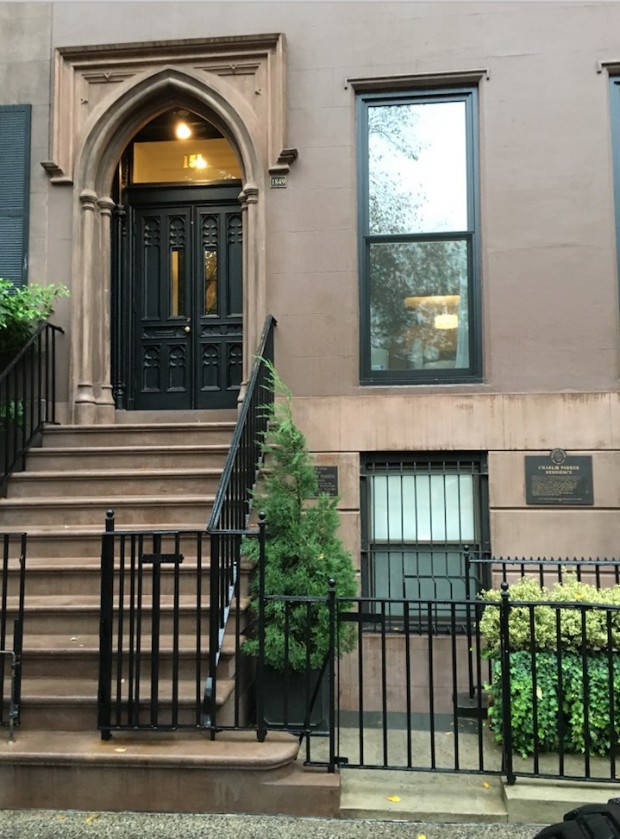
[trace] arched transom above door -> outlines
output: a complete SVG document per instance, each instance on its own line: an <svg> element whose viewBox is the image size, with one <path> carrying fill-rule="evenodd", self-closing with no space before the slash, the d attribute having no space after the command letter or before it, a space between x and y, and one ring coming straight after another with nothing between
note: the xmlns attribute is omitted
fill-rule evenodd
<svg viewBox="0 0 620 839"><path fill-rule="evenodd" d="M138 79L168 67L173 67L205 81L218 77L244 109L248 111L259 130L254 140L261 155L264 168L273 173L286 173L297 152L286 147L286 57L284 36L279 34L223 38L60 48L55 53L53 114L51 160L41 163L55 185L74 183L74 168L80 147L90 127L107 104L119 99L122 90L135 84Z"/></svg>

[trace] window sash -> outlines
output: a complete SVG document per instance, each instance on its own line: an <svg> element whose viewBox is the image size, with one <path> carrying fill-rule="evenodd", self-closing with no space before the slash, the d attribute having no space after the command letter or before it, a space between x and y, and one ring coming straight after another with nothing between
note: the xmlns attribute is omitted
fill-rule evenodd
<svg viewBox="0 0 620 839"><path fill-rule="evenodd" d="M476 88L416 93L412 95L361 94L358 100L359 195L360 255L360 377L363 384L394 384L471 381L479 381L481 368L480 323L479 264L477 176ZM432 105L442 106L460 103L464 108L464 179L466 183L466 211L455 214L465 225L458 223L454 229L437 229L427 228L384 234L371 224L370 212L371 196L369 150L369 112L371 108ZM379 253L377 246L427 245L437 242L459 242L467 242L467 295L459 295L460 311L444 322L442 328L454 330L458 313L459 332L457 340L447 332L433 334L426 342L429 346L420 350L410 328L411 316L406 299L431 294L414 272L398 266L398 258L393 260L397 267L383 266L384 283L388 284L380 302L382 311L377 312L378 274L372 275L373 253ZM440 286L445 283L441 275L441 263L436 261L434 275ZM447 260L445 274L454 274L453 263Z"/></svg>

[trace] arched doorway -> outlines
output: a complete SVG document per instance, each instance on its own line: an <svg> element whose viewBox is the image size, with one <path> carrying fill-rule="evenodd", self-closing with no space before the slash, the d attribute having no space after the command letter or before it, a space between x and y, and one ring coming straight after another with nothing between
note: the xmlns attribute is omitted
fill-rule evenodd
<svg viewBox="0 0 620 839"><path fill-rule="evenodd" d="M226 408L236 405L243 376L243 224L240 200L242 170L234 148L215 125L190 110L176 107L163 111L143 126L124 150L115 179L113 199L119 209L114 214L112 274L112 382L115 405L121 409L164 410Z"/></svg>
<svg viewBox="0 0 620 839"><path fill-rule="evenodd" d="M219 78L206 79L186 69L166 67L158 71L144 73L121 84L112 95L94 108L86 125L76 161L74 182L78 199L75 204L72 285L71 385L73 393L71 417L77 424L111 422L118 404L113 393L112 349L115 336L129 334L115 329L114 321L119 315L119 299L112 300L112 279L117 269L113 262L119 253L114 247L114 216L117 210L114 182L123 155L135 136L156 117L170 110L182 108L214 126L235 150L242 179L236 182L235 212L241 208L241 244L243 328L241 382L247 379L258 337L266 314L264 181L266 168L258 145L263 129L240 94ZM125 241L124 253L129 260L133 259ZM225 199L233 201L232 194Z"/></svg>

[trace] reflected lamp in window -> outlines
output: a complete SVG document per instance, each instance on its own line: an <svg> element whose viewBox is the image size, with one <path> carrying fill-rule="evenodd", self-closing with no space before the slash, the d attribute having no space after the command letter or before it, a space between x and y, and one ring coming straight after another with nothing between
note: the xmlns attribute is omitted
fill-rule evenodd
<svg viewBox="0 0 620 839"><path fill-rule="evenodd" d="M470 88L408 96L370 93L359 96L360 153L361 293L361 378L363 383L410 383L479 380L481 368L479 324L478 217L475 113L476 89Z"/></svg>

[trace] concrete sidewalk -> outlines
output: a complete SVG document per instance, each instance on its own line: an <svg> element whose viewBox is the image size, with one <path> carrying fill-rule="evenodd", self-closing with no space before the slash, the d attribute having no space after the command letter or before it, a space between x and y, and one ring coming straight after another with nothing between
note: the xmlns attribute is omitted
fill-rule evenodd
<svg viewBox="0 0 620 839"><path fill-rule="evenodd" d="M515 785L509 786L498 775L458 774L397 771L343 769L341 773L341 817L354 819L405 820L416 822L429 822L463 824L494 824L497 829L503 824L517 825L524 823L549 824L561 821L565 813L581 804L606 803L609 798L620 796L620 784L596 784L585 782L564 782L539 779L533 780L519 779Z"/></svg>
<svg viewBox="0 0 620 839"><path fill-rule="evenodd" d="M4 839L113 839L199 839L417 839L421 837L428 839L532 839L541 827L536 825L458 824L364 820L332 820L263 816L113 813L94 813L26 810L22 811L0 811L0 836Z"/></svg>

